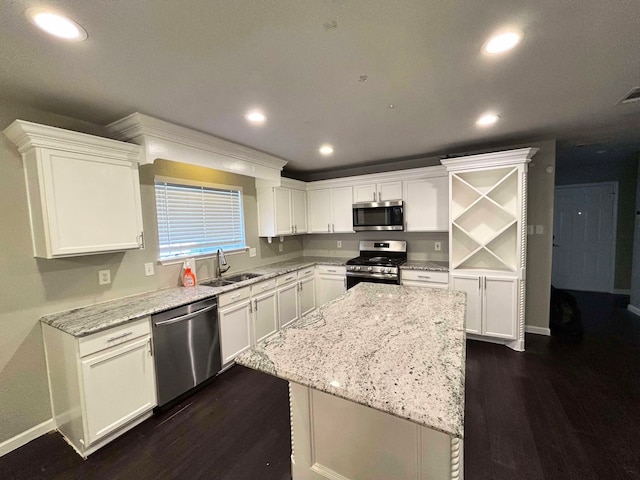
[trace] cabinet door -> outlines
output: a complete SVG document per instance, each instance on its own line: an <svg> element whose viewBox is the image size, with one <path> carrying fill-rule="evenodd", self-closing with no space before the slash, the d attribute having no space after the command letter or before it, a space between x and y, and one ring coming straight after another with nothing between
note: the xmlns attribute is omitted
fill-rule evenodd
<svg viewBox="0 0 640 480"><path fill-rule="evenodd" d="M279 328L283 328L299 318L298 315L299 309L298 286L298 282L292 282L279 288L277 292L277 298L278 316Z"/></svg>
<svg viewBox="0 0 640 480"><path fill-rule="evenodd" d="M331 233L331 189L321 189L319 190L312 190L307 192L308 210L308 229L309 233Z"/></svg>
<svg viewBox="0 0 640 480"><path fill-rule="evenodd" d="M484 318L484 334L504 338L515 339L517 336L516 328L517 322L517 278L484 276L484 306L483 310Z"/></svg>
<svg viewBox="0 0 640 480"><path fill-rule="evenodd" d="M315 309L316 304L315 291L315 276L309 276L311 277L304 278L299 281L300 314L300 317L310 312Z"/></svg>
<svg viewBox="0 0 640 480"><path fill-rule="evenodd" d="M466 331L469 333L482 334L482 290L481 277L476 275L457 275L451 275L451 290L466 292L467 298Z"/></svg>
<svg viewBox="0 0 640 480"><path fill-rule="evenodd" d="M353 191L352 187L331 188L332 232L353 232Z"/></svg>
<svg viewBox="0 0 640 480"><path fill-rule="evenodd" d="M378 201L401 200L403 197L402 181L396 181L394 182L390 182L382 183L378 184L378 193L377 197Z"/></svg>
<svg viewBox="0 0 640 480"><path fill-rule="evenodd" d="M142 221L138 171L137 165L129 162L100 158L85 154L47 149L42 149L42 160L41 185L45 188L41 192L45 235L50 243L48 252L38 247L44 244L35 238L36 256L49 258L87 253L114 251L140 248L139 238L142 232ZM34 236L38 230L34 228Z"/></svg>
<svg viewBox="0 0 640 480"><path fill-rule="evenodd" d="M88 441L89 445L144 413L150 411L156 404L155 376L149 335L140 339L108 349L82 359L82 380L86 412Z"/></svg>
<svg viewBox="0 0 640 480"><path fill-rule="evenodd" d="M278 329L277 299L275 289L252 298L253 306L253 310L254 328L253 332L254 344L262 340L275 333Z"/></svg>
<svg viewBox="0 0 640 480"><path fill-rule="evenodd" d="M343 275L333 275L321 274L318 275L316 289L317 293L316 297L318 306L321 306L339 296L346 291L346 277Z"/></svg>
<svg viewBox="0 0 640 480"><path fill-rule="evenodd" d="M222 363L224 366L233 360L236 356L249 348L251 344L250 329L250 300L245 300L219 310L220 331Z"/></svg>
<svg viewBox="0 0 640 480"><path fill-rule="evenodd" d="M367 184L363 185L357 185L353 187L353 198L354 203L361 202L373 202L377 201L377 186L374 184Z"/></svg>
<svg viewBox="0 0 640 480"><path fill-rule="evenodd" d="M284 235L293 233L292 224L292 213L291 190L289 189L276 187L278 188L274 188L275 217L276 235Z"/></svg>
<svg viewBox="0 0 640 480"><path fill-rule="evenodd" d="M294 230L294 233L307 233L307 195L305 191L299 190L291 190L292 214Z"/></svg>
<svg viewBox="0 0 640 480"><path fill-rule="evenodd" d="M405 181L404 190L404 205L405 231L449 231L448 206L448 177L435 177L422 179Z"/></svg>

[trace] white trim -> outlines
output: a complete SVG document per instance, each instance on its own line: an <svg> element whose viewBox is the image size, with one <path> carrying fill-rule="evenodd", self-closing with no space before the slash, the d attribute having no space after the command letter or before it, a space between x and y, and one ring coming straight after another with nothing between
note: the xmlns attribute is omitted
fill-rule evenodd
<svg viewBox="0 0 640 480"><path fill-rule="evenodd" d="M348 186L350 187L358 184L373 183L377 183L396 180L397 181L438 177L447 177L447 170L442 166L432 166L428 167L424 167L371 174L343 177L332 179L312 181L306 183L306 191L333 187Z"/></svg>
<svg viewBox="0 0 640 480"><path fill-rule="evenodd" d="M273 180L279 182L281 171L288 162L275 156L210 135L144 115L137 112L106 126L119 140L132 142L144 147L140 165L151 164L157 159L172 160L252 177Z"/></svg>
<svg viewBox="0 0 640 480"><path fill-rule="evenodd" d="M638 316L640 316L640 308L637 307L631 304L628 304L627 309L632 313Z"/></svg>
<svg viewBox="0 0 640 480"><path fill-rule="evenodd" d="M463 156L454 158L442 159L441 162L446 168L448 172L463 171L471 168L476 169L509 165L520 164L526 164L530 162L532 157L539 151L539 148L525 148L474 155Z"/></svg>
<svg viewBox="0 0 640 480"><path fill-rule="evenodd" d="M525 325L525 333L528 333L540 335L550 336L550 328L534 326L530 325Z"/></svg>
<svg viewBox="0 0 640 480"><path fill-rule="evenodd" d="M1 457L10 452L49 432L55 430L55 427L53 419L49 419L1 443L0 444L0 457Z"/></svg>

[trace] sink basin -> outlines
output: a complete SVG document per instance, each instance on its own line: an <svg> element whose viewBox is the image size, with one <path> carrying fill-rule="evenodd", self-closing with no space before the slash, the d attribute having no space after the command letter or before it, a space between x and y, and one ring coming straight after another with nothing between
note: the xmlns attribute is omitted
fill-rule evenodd
<svg viewBox="0 0 640 480"><path fill-rule="evenodd" d="M262 276L262 274L254 273L240 273L242 274L237 274L226 277L225 276L223 280L225 280L234 283L240 282L258 277Z"/></svg>
<svg viewBox="0 0 640 480"><path fill-rule="evenodd" d="M215 287L220 287L230 285L234 283L236 283L235 282L224 279L215 279L217 280L212 280L204 282L203 282L199 285Z"/></svg>

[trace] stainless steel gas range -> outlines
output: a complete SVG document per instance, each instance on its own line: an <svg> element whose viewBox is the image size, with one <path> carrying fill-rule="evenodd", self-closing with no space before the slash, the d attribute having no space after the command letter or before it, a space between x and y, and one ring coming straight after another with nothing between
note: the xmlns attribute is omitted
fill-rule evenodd
<svg viewBox="0 0 640 480"><path fill-rule="evenodd" d="M399 267L407 261L407 246L405 241L385 240L387 241L360 241L360 256L346 261L346 269L347 289L352 287L361 282L367 282L393 284L400 284L400 271Z"/></svg>

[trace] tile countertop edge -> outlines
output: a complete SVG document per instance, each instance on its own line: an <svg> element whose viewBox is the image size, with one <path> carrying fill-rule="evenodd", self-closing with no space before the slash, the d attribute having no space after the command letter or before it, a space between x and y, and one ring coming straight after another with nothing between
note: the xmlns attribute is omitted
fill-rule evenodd
<svg viewBox="0 0 640 480"><path fill-rule="evenodd" d="M311 266L320 265L343 265L348 259L328 257L299 257L292 259L268 264L245 270L247 272L261 273L260 276L245 281L222 287L211 287L198 285L194 287L170 287L148 292L139 293L59 312L43 315L39 321L76 337L83 337L96 333L164 311L217 296L227 292L246 287L274 277ZM235 274L244 272L232 272Z"/></svg>

